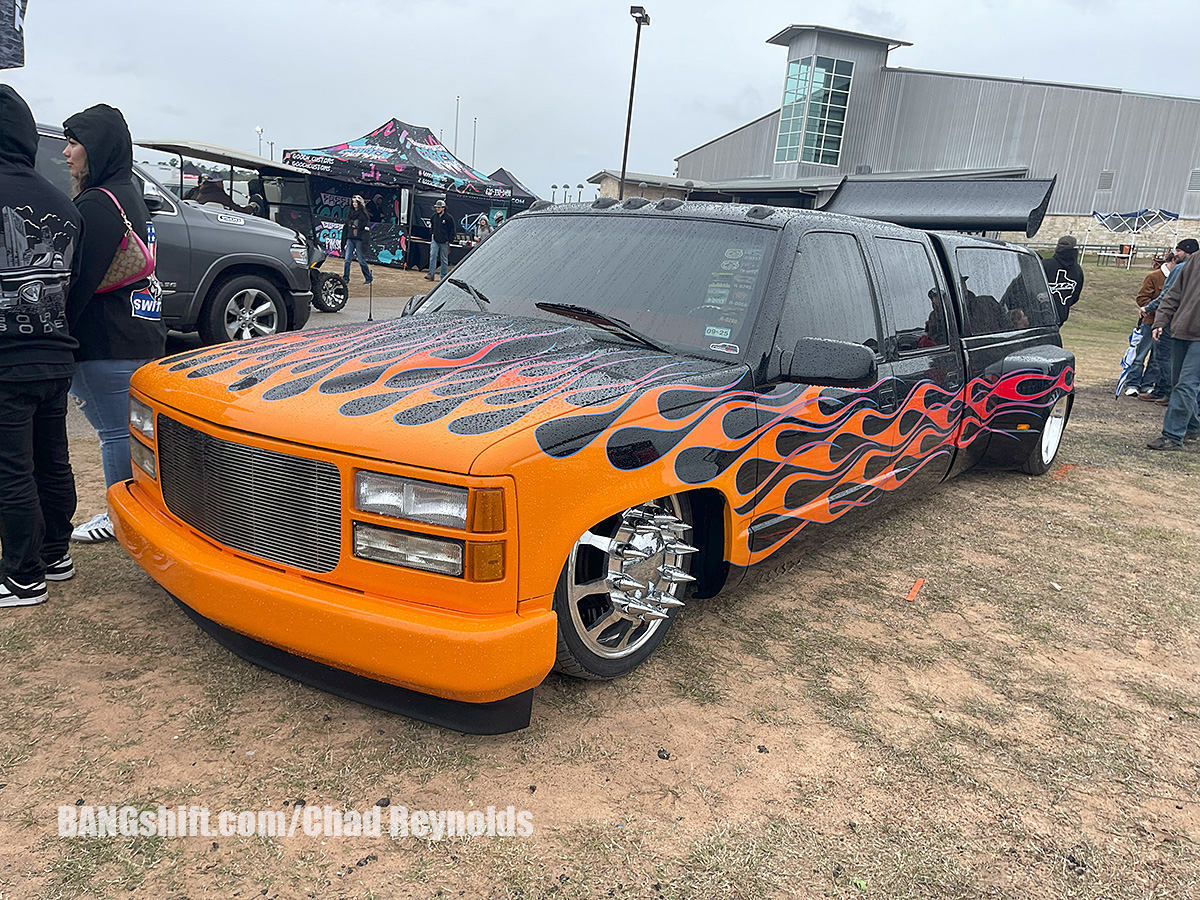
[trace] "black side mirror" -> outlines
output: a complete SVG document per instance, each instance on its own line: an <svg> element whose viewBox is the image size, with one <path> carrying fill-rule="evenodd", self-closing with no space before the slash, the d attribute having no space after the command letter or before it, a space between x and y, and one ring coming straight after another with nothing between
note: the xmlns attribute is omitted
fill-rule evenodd
<svg viewBox="0 0 1200 900"><path fill-rule="evenodd" d="M161 211L167 208L167 203L165 199L161 194L155 193L143 193L143 199L148 211L151 213Z"/></svg>
<svg viewBox="0 0 1200 900"><path fill-rule="evenodd" d="M874 350L864 345L821 338L804 338L797 341L791 354L784 350L781 360L781 373L783 380L788 382L830 386L853 387L868 386L877 379L877 362Z"/></svg>

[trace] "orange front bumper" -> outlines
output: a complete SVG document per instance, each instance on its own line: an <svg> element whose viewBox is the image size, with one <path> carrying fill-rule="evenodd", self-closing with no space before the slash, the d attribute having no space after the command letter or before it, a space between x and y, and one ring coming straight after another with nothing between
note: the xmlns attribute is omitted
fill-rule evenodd
<svg viewBox="0 0 1200 900"><path fill-rule="evenodd" d="M476 616L437 610L342 588L225 551L178 524L148 502L135 481L113 485L107 498L117 537L128 552L159 584L197 615L235 633L302 659L422 694L475 705L497 701L531 690L545 678L555 659L556 621L548 601L528 613Z"/></svg>

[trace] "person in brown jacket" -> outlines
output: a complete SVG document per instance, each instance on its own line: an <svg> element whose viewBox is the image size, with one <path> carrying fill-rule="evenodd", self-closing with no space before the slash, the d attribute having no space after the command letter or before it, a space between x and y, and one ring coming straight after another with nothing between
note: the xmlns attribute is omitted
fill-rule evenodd
<svg viewBox="0 0 1200 900"><path fill-rule="evenodd" d="M1200 416L1197 409L1197 399L1200 392L1200 262L1190 259L1179 264L1173 283L1160 299L1152 332L1155 340L1161 340L1165 330L1169 329L1171 349L1171 362L1174 384L1163 423L1161 436L1146 444L1153 450L1181 450L1185 441L1191 443L1200 439Z"/></svg>
<svg viewBox="0 0 1200 900"><path fill-rule="evenodd" d="M1168 253L1163 261L1147 275L1135 299L1140 315L1137 329L1140 336L1123 392L1124 396L1134 396L1153 391L1159 376L1159 354L1150 355L1154 344L1151 335L1155 314L1153 310L1147 310L1146 306L1159 296L1167 276L1175 264L1174 253Z"/></svg>

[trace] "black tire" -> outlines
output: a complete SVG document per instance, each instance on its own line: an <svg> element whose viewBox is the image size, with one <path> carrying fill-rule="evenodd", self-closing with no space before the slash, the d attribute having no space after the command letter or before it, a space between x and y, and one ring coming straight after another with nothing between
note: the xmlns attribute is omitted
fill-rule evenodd
<svg viewBox="0 0 1200 900"><path fill-rule="evenodd" d="M555 592L554 605L558 621L556 671L585 679L611 679L632 671L648 658L661 643L680 607L691 577L694 548L687 545L693 515L687 495L671 495L612 516L587 531L574 546L565 563ZM681 523L673 534L660 524L656 532L650 516L652 509ZM621 558L614 550L624 544L652 554L645 560ZM639 588L614 589L613 578L622 575L635 581ZM672 580L661 572L661 566L671 566L683 573ZM641 606L630 607L624 602L632 599ZM633 530L640 523L645 533ZM609 550L596 545L610 543Z"/></svg>
<svg viewBox="0 0 1200 900"><path fill-rule="evenodd" d="M1069 415L1072 401L1072 395L1064 395L1055 403L1038 435L1038 439L1028 458L1022 466L1022 471L1030 475L1039 476L1046 474L1052 467L1058 452Z"/></svg>
<svg viewBox="0 0 1200 900"><path fill-rule="evenodd" d="M348 299L348 289L346 281L339 275L331 272L327 273L314 270L312 274L313 308L320 312L327 313L334 313L341 310L346 306Z"/></svg>
<svg viewBox="0 0 1200 900"><path fill-rule="evenodd" d="M212 295L205 305L197 328L205 345L272 335L286 331L288 321L285 307L279 291L270 281L256 275L242 275L233 277L216 285Z"/></svg>

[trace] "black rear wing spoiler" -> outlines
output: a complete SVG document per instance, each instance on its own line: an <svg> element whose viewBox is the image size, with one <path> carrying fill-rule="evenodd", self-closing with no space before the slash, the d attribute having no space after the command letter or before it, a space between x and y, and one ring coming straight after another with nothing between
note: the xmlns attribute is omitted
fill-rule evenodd
<svg viewBox="0 0 1200 900"><path fill-rule="evenodd" d="M844 178L827 202L821 207L822 211L890 222L898 225L925 230L980 232L993 231L1019 231L1032 238L1041 226L1056 182L1056 177L1049 179L938 179L904 180L858 178Z"/></svg>

